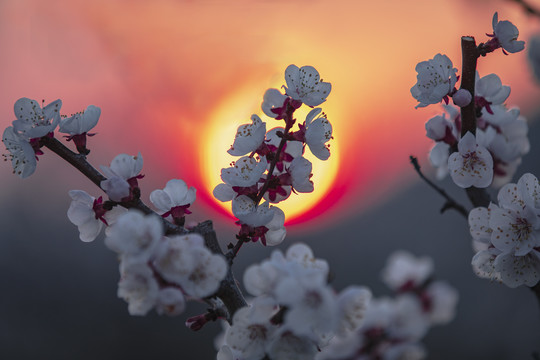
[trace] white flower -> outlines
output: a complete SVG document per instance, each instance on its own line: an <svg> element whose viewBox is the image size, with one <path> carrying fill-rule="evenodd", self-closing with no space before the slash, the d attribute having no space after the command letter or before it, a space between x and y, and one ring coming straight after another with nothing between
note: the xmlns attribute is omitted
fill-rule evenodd
<svg viewBox="0 0 540 360"><path fill-rule="evenodd" d="M285 215L282 210L275 206L270 206L270 209L273 209L274 213L272 220L268 223L264 225L268 230L265 234L266 246L275 246L280 244L284 239L286 235L286 230L284 225L285 219Z"/></svg>
<svg viewBox="0 0 540 360"><path fill-rule="evenodd" d="M13 173L22 178L25 178L33 174L37 166L36 154L27 139L24 138L14 131L13 127L9 126L5 130L2 137L2 141L11 155L4 155L5 159L11 158L11 161L13 169Z"/></svg>
<svg viewBox="0 0 540 360"><path fill-rule="evenodd" d="M417 258L405 251L396 251L388 258L386 266L382 271L382 277L387 286L393 290L398 290L402 287L407 285L419 287L429 278L433 271L433 262L431 258L427 257Z"/></svg>
<svg viewBox="0 0 540 360"><path fill-rule="evenodd" d="M498 40L502 48L506 51L510 53L515 53L520 51L524 49L524 41L517 41L519 31L516 26L509 21L498 21L498 14L496 11L493 16L492 22L493 30L495 36Z"/></svg>
<svg viewBox="0 0 540 360"><path fill-rule="evenodd" d="M111 200L119 202L130 195L130 186L128 182L124 179L118 176L113 176L101 182L100 186L105 192Z"/></svg>
<svg viewBox="0 0 540 360"><path fill-rule="evenodd" d="M101 109L93 105L89 105L86 110L75 114L70 117L61 120L60 123L59 131L63 133L67 133L71 135L79 135L87 132L96 126L99 119L101 113Z"/></svg>
<svg viewBox="0 0 540 360"><path fill-rule="evenodd" d="M289 262L294 263L299 265L303 268L309 270L314 270L320 273L323 278L328 278L329 268L328 263L324 260L315 258L313 253L310 247L305 244L301 243L297 243L289 247L285 255L285 259Z"/></svg>
<svg viewBox="0 0 540 360"><path fill-rule="evenodd" d="M151 192L150 197L150 201L163 213L169 212L173 208L181 206L191 205L196 200L196 189L193 187L188 188L187 184L181 179L173 179L168 181L164 189L162 190L158 189Z"/></svg>
<svg viewBox="0 0 540 360"><path fill-rule="evenodd" d="M484 147L478 145L475 136L468 132L458 143L458 151L451 154L448 160L448 166L452 179L456 185L463 188L467 188L473 186L480 188L485 188L491 184L493 177L493 160L488 150Z"/></svg>
<svg viewBox="0 0 540 360"><path fill-rule="evenodd" d="M453 67L451 60L445 55L437 54L434 58L429 60L418 63L416 67L417 75L417 83L411 89L411 95L420 102L415 108L428 106L430 104L437 104L453 90L457 80L456 73L457 69Z"/></svg>
<svg viewBox="0 0 540 360"><path fill-rule="evenodd" d="M202 298L213 294L219 287L220 282L226 275L228 267L223 256L211 253L204 245L204 239L198 234L187 234L189 235L177 236L168 238L159 251L159 255L155 261L155 265L165 279L181 286L186 293L197 298Z"/></svg>
<svg viewBox="0 0 540 360"><path fill-rule="evenodd" d="M266 170L268 163L264 157L257 161L254 157L244 156L236 161L233 167L227 168L223 168L221 171L221 179L227 184L232 186L247 187L254 185L259 181L262 175Z"/></svg>
<svg viewBox="0 0 540 360"><path fill-rule="evenodd" d="M443 142L437 142L431 150L429 154L429 160L432 166L433 166L437 169L436 174L437 179L442 180L448 173L448 162L450 147L451 146Z"/></svg>
<svg viewBox="0 0 540 360"><path fill-rule="evenodd" d="M133 186L137 187L137 178L143 177L139 174L143 166L143 159L140 153L136 156L132 156L125 154L121 154L115 157L111 163L110 167L100 166L101 169L107 179L101 182L100 186L113 201L120 201L124 198L130 195L130 190Z"/></svg>
<svg viewBox="0 0 540 360"><path fill-rule="evenodd" d="M277 285L275 291L275 297L278 303L287 306L284 325L291 329L295 334L311 337L317 342L319 335L336 332L339 321L339 309L336 296L331 288L326 285L326 279L322 277L320 273L316 272L306 272L300 276L288 277L283 278Z"/></svg>
<svg viewBox="0 0 540 360"><path fill-rule="evenodd" d="M510 94L511 88L505 85L503 86L501 81L498 75L494 74L490 74L480 78L478 72L476 73L475 96L484 98L491 106L491 104L496 105L503 104Z"/></svg>
<svg viewBox="0 0 540 360"><path fill-rule="evenodd" d="M517 256L522 256L532 251L534 247L540 246L540 238L534 228L539 221L537 216L530 208L526 207L522 208L517 206L510 208L503 208L491 203L490 210L490 214L489 225L492 230L491 239L492 244L498 249L505 253L511 253ZM507 184L511 186L516 184ZM504 186L501 191L505 190Z"/></svg>
<svg viewBox="0 0 540 360"><path fill-rule="evenodd" d="M454 288L444 281L435 281L428 286L426 293L430 300L430 307L428 314L431 324L436 325L442 325L447 323L454 319L456 312L456 308L459 296L455 288Z"/></svg>
<svg viewBox="0 0 540 360"><path fill-rule="evenodd" d="M99 235L104 223L111 225L113 224L118 216L126 211L125 209L119 206L113 207L113 209L108 211L104 210L101 203L101 197L98 202L97 200L84 191L78 190L70 190L69 195L73 199L67 212L67 216L72 223L77 226L80 233L80 239L84 242L91 242Z"/></svg>
<svg viewBox="0 0 540 360"><path fill-rule="evenodd" d="M60 109L62 105L62 100L57 100L41 108L37 101L26 98L21 98L14 104L14 111L17 119L13 121L13 127L15 131L21 134L28 139L43 137L49 133L54 131L60 120Z"/></svg>
<svg viewBox="0 0 540 360"><path fill-rule="evenodd" d="M251 116L252 124L244 124L238 127L234 142L230 149L228 151L229 154L235 156L240 156L245 155L254 151L262 144L265 138L266 128L266 123L262 122L259 116L254 114Z"/></svg>
<svg viewBox="0 0 540 360"><path fill-rule="evenodd" d="M142 169L143 165L143 160L142 156L139 151L138 156L133 156L125 154L121 154L115 157L112 161L110 167L100 166L100 167L104 174L107 178L117 176L125 180L128 180L132 178L137 177Z"/></svg>
<svg viewBox="0 0 540 360"><path fill-rule="evenodd" d="M431 139L435 141L442 141L446 140L446 138L451 136L454 137L454 133L455 125L450 121L446 118L445 114L441 115L438 115L428 120L425 125L426 132L426 136Z"/></svg>
<svg viewBox="0 0 540 360"><path fill-rule="evenodd" d="M470 228L470 233L474 240L482 243L489 244L491 239L492 230L489 225L490 211L488 208L482 207L478 207L471 210L468 216L468 220Z"/></svg>
<svg viewBox="0 0 540 360"><path fill-rule="evenodd" d="M538 214L540 214L540 185L537 178L532 174L526 173L519 179L517 184L525 205L533 209Z"/></svg>
<svg viewBox="0 0 540 360"><path fill-rule="evenodd" d="M128 302L128 310L131 315L145 315L155 304L158 297L158 292L159 288L152 271L146 264L140 263L134 263L122 266L121 278L118 285L118 296Z"/></svg>
<svg viewBox="0 0 540 360"><path fill-rule="evenodd" d="M356 286L350 286L340 292L338 296L338 305L340 310L341 332L356 330L361 324L364 318L369 303L372 297L372 294L370 290L364 287Z"/></svg>
<svg viewBox="0 0 540 360"><path fill-rule="evenodd" d="M313 155L322 160L327 160L330 155L330 152L326 144L332 137L332 127L325 114L320 112L323 110L319 108L315 108L308 113L305 123L305 141Z"/></svg>
<svg viewBox="0 0 540 360"><path fill-rule="evenodd" d="M232 213L243 223L254 227L263 226L269 223L274 218L274 207L270 208L268 202L264 202L263 204L257 206L252 199L245 195L241 195L233 199L232 204Z"/></svg>
<svg viewBox="0 0 540 360"><path fill-rule="evenodd" d="M317 106L324 102L328 96L331 90L331 84L326 82L321 81L318 71L311 66L304 66L300 68L292 64L287 67L285 71L285 78L287 86L285 88L286 94L296 100L300 100L305 104L309 106Z"/></svg>
<svg viewBox="0 0 540 360"><path fill-rule="evenodd" d="M313 192L314 188L313 182L310 179L312 172L312 163L308 160L301 156L294 159L291 163L289 167L289 172L292 178L292 183L293 187L297 192L306 193Z"/></svg>
<svg viewBox="0 0 540 360"><path fill-rule="evenodd" d="M267 353L272 360L313 360L318 352L318 350L314 342L308 337L298 336L285 328L280 331L278 335L273 338L267 349Z"/></svg>
<svg viewBox="0 0 540 360"><path fill-rule="evenodd" d="M171 316L179 315L184 311L185 307L185 299L183 293L179 289L171 287L167 287L161 289L158 294L156 301L156 310L160 315L165 314Z"/></svg>
<svg viewBox="0 0 540 360"><path fill-rule="evenodd" d="M230 201L236 196L236 192L232 189L232 186L224 183L221 183L216 186L213 191L213 194L215 198L222 202L226 202Z"/></svg>
<svg viewBox="0 0 540 360"><path fill-rule="evenodd" d="M108 248L120 254L124 258L137 262L145 262L149 260L153 254L163 234L163 225L160 219L157 215L145 215L137 210L129 210L128 212L119 217L116 223L112 225L109 234L105 239L105 243Z"/></svg>
<svg viewBox="0 0 540 360"><path fill-rule="evenodd" d="M225 343L243 359L250 360L258 360L264 357L266 347L277 327L270 323L270 319L277 311L277 304L269 298L256 298L251 306L239 309L234 315L232 325L227 331L225 335Z"/></svg>
<svg viewBox="0 0 540 360"><path fill-rule="evenodd" d="M429 318L423 314L423 310L416 296L406 294L398 296L395 300L394 299L390 325L388 328L389 332L393 337L397 338L413 340L413 341L421 339L427 332L429 328Z"/></svg>
<svg viewBox="0 0 540 360"><path fill-rule="evenodd" d="M494 262L497 256L502 253L497 249L493 247L477 252L474 256L471 263L473 270L478 277L483 278L489 279L493 281L501 281L501 276L499 272L495 270L494 266Z"/></svg>
<svg viewBox="0 0 540 360"><path fill-rule="evenodd" d="M493 263L494 269L500 274L500 278L503 283L509 287L514 288L521 285L525 285L531 287L535 286L540 280L540 252L533 250L526 255L522 256L516 256L511 253L503 253L497 256Z"/></svg>
<svg viewBox="0 0 540 360"><path fill-rule="evenodd" d="M482 109L482 115L480 119L486 121L490 125L496 126L500 126L510 124L516 121L520 114L520 110L517 108L513 108L509 110L503 105L490 105L491 112L489 112L486 107Z"/></svg>
<svg viewBox="0 0 540 360"><path fill-rule="evenodd" d="M278 89L270 88L265 92L261 106L262 111L269 117L274 118L278 117L278 113L272 111L272 109L277 109L282 108L288 96L282 94Z"/></svg>

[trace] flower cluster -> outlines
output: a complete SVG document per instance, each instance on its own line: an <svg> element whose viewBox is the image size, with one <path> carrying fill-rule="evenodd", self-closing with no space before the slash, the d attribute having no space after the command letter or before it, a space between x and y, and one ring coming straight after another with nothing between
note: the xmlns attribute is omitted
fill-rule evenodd
<svg viewBox="0 0 540 360"><path fill-rule="evenodd" d="M427 355L420 341L427 332L431 326L446 324L454 318L458 297L457 291L444 281L434 281L432 277L433 267L431 258L416 258L405 251L398 251L391 255L382 273L383 280L397 295L393 298L384 297L372 299L365 313L363 323L354 331L339 335L331 340L329 345L316 357L317 360L372 359L423 359Z"/></svg>
<svg viewBox="0 0 540 360"><path fill-rule="evenodd" d="M437 169L437 177L442 179L448 172L457 186L464 188L472 187L483 188L491 185L499 187L511 180L523 155L529 151L526 122L519 114L519 109L508 109L504 104L510 93L510 87L502 85L500 78L494 73L480 78L477 72L473 95L466 87L459 90L455 88L458 77L450 59L445 55L437 54L433 59L421 62L416 66L417 82L411 89L412 96L419 101L417 108L439 103L444 99L446 114L436 116L428 121L426 125L427 136L436 142L430 154L430 161ZM519 33L516 27L509 21L498 21L498 13L493 16L493 34L487 43L479 45L471 56L485 55L501 47L504 53L515 53L524 49L524 41L516 41ZM468 114L477 126L472 129L468 126L462 131L462 123L471 119L463 119L457 110L449 105L449 97L453 98L454 104L462 108L474 106L473 112ZM466 37L465 40L474 42L474 38ZM469 132L474 130L476 135Z"/></svg>
<svg viewBox="0 0 540 360"><path fill-rule="evenodd" d="M78 113L69 117L61 116L60 111L62 104L62 100L57 100L47 105L40 106L37 101L27 98L21 98L15 102L14 111L16 118L9 127L4 130L2 140L10 155L4 155L6 160L11 159L13 172L23 179L35 173L37 165L37 155L43 155L41 148L43 144L42 138L54 138L54 132L59 125L60 132L69 134L67 141L74 140L79 153L86 155L90 152L86 147L86 136L93 136L87 132L97 124L101 112L100 108L90 105L85 112Z"/></svg>
<svg viewBox="0 0 540 360"><path fill-rule="evenodd" d="M116 223L112 225L108 235L105 240L105 244L119 255L121 277L117 295L127 301L130 314L135 315L144 315L154 306L159 313L177 315L183 311L185 304L184 296L189 296L193 298L203 298L211 295L216 292L221 281L225 276L228 268L225 260L222 256L212 254L204 245L204 239L198 234L179 235L168 237L164 235L162 222L156 215L145 215L136 210L131 210L119 217Z"/></svg>
<svg viewBox="0 0 540 360"><path fill-rule="evenodd" d="M119 254L121 279L119 283L118 296L127 301L130 315L144 315L153 307L160 314L176 315L182 313L185 307L185 296L197 299L209 296L216 292L221 281L226 275L228 267L223 256L213 254L205 247L203 238L197 234L164 236L163 221L156 215L144 215L137 210L128 210L121 206L132 201L140 196L137 179L143 178L140 174L143 164L142 155L134 156L121 154L113 159L110 167L101 166L102 171L109 177L101 183L102 189L106 192L110 200L104 202L101 196L97 199L83 191L77 190L70 191L72 202L68 211L68 217L79 229L81 241L91 242L99 235L104 223L107 227L105 244L112 250ZM194 202L196 190L188 187L183 180L174 179L169 181L163 190L157 189L151 193L150 198L163 217L182 227L189 207Z"/></svg>
<svg viewBox="0 0 540 360"><path fill-rule="evenodd" d="M285 95L277 89L269 89L265 92L261 109L268 117L284 121L286 127L276 127L268 131L265 124L258 115L253 114L250 123L239 126L233 144L229 150L229 154L242 157L232 163L231 167L222 169L221 176L223 183L217 185L213 192L217 199L224 202L232 201L232 212L238 218L241 228L237 237L241 241L259 241L264 245L276 245L282 242L286 233L284 226L285 215L275 204L285 200L293 193L305 193L313 191L312 172L312 163L303 156L306 145L316 158L323 160L329 159L330 153L327 143L332 137L332 127L321 108L315 108L310 111L304 122L298 124L298 130L293 131L293 127L296 122L294 112L304 104L311 107L319 105L325 101L331 90L331 84L321 80L318 72L311 66L298 67L290 64L285 71ZM264 198L265 202L259 204Z"/></svg>
<svg viewBox="0 0 540 360"><path fill-rule="evenodd" d="M289 248L285 254L278 250L274 251L269 259L257 265L249 266L244 275L244 284L248 292L254 296L251 306L240 309L234 316L232 326L227 329L217 359L234 359L251 360L262 359L266 355L273 359L313 359L320 348L324 347L337 333L344 334L359 328L372 294L366 287L350 286L337 294L327 283L329 268L326 261L314 258L312 251L306 244L295 244Z"/></svg>
<svg viewBox="0 0 540 360"><path fill-rule="evenodd" d="M432 165L437 168L437 178L442 179L449 173L452 178L457 185L465 188L470 186L483 187L491 186L499 187L511 180L521 161L522 156L528 153L530 146L527 136L528 128L526 121L521 115L518 108L509 109L503 104L510 92L510 87L502 85L500 78L495 74L490 74L481 78L477 75L476 86L475 104L479 115L477 119L476 137L469 133L460 137L462 121L458 108L451 105L444 105L445 112L430 119L426 124L426 136L436 142L430 152L429 158ZM456 147L458 151L452 152Z"/></svg>
<svg viewBox="0 0 540 360"><path fill-rule="evenodd" d="M540 186L537 179L534 175L527 173L522 176L517 183L511 183L504 186L498 192L498 205L491 203L488 208L480 207L473 209L469 214L469 224L474 247L476 254L472 261L473 268L478 276L502 282L508 286L513 288L521 285L534 286L540 281Z"/></svg>

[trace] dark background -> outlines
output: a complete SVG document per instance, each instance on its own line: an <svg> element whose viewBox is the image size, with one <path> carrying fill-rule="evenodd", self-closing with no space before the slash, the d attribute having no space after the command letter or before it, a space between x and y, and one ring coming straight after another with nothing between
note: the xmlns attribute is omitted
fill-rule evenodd
<svg viewBox="0 0 540 360"><path fill-rule="evenodd" d="M65 182L70 179L54 180L54 172L13 186L0 203L0 227L2 236L0 246L0 359L211 359L216 357L212 339L221 329L220 324L209 324L200 333L192 333L183 326L185 318L204 312L204 306L191 303L183 315L172 318L151 313L145 317L129 317L126 304L116 297L118 274L116 255L104 246L102 236L92 243L79 242L77 230L64 215L70 202L65 192L46 187L53 181ZM444 201L424 183L417 181L390 200L360 215L343 214L345 220L312 234L290 231L281 249L295 242L305 242L313 248L316 256L327 259L335 276L334 287L339 290L350 284L367 285L377 297L391 294L380 280L380 272L389 254L395 249L405 249L419 256L428 255L434 258L436 278L446 280L459 290L460 297L456 319L448 325L432 328L424 340L430 359L532 359L532 351L540 351L540 321L539 304L531 291L524 287L513 289L475 277L471 269L472 248L466 220L456 212L438 213ZM530 128L531 151L522 164L515 179L527 171L540 175L540 127L536 124ZM235 270L239 280L246 266L269 256L271 250L255 244L242 248ZM224 245L234 234L235 227L217 223L218 236ZM447 180L442 183L456 199L467 205L464 194ZM425 158L421 155L420 160L429 171Z"/></svg>

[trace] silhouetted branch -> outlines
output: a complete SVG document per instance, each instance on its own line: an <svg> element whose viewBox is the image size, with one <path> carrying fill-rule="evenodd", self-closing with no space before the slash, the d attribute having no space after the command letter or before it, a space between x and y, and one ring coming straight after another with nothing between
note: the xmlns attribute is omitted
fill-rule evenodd
<svg viewBox="0 0 540 360"><path fill-rule="evenodd" d="M430 180L422 173L421 168L416 157L410 156L411 163L416 171L419 175L425 182L447 200L440 211L442 213L448 209L454 209L464 216L467 220L468 216L468 211L461 205L454 200L442 189L435 184Z"/></svg>

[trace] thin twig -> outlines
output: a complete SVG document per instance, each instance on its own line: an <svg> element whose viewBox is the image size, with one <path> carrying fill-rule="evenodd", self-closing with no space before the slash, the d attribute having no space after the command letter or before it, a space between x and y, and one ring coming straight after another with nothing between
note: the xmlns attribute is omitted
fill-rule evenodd
<svg viewBox="0 0 540 360"><path fill-rule="evenodd" d="M468 211L461 205L454 200L442 189L435 184L430 180L422 173L421 168L416 157L410 156L411 163L418 174L425 182L442 196L446 199L446 203L444 205L441 209L441 213L451 208L457 211L467 219L468 217Z"/></svg>
<svg viewBox="0 0 540 360"><path fill-rule="evenodd" d="M470 104L461 108L461 114L462 126L461 133L462 137L469 131L475 136L477 124L476 120L475 97L475 86L477 61L480 54L474 38L469 36L464 36L461 38L462 56L462 66L461 89L467 89L472 96L472 100ZM486 190L482 188L470 187L465 190L474 207L488 207L490 202L490 197Z"/></svg>

